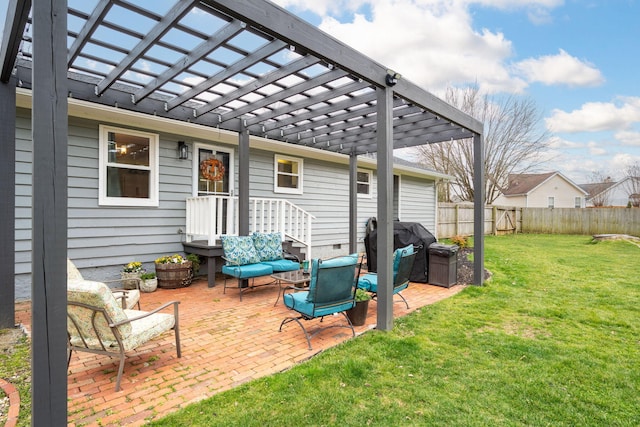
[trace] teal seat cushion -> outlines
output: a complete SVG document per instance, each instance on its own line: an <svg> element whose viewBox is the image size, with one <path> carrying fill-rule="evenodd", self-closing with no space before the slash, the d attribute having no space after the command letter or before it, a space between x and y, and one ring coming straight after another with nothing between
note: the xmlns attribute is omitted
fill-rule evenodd
<svg viewBox="0 0 640 427"><path fill-rule="evenodd" d="M282 259L282 238L280 233L263 233L257 232L252 234L253 243L257 253L261 261L272 261Z"/></svg>
<svg viewBox="0 0 640 427"><path fill-rule="evenodd" d="M226 265L222 267L222 272L227 275L242 279L257 277L262 276L269 275L273 273L273 268L269 265L261 263L257 263L255 264L251 264L239 266L231 265Z"/></svg>
<svg viewBox="0 0 640 427"><path fill-rule="evenodd" d="M295 271L300 269L300 263L290 260L282 259L270 261L264 261L260 263L271 266L274 272L278 272Z"/></svg>
<svg viewBox="0 0 640 427"><path fill-rule="evenodd" d="M373 273L369 273L362 276L358 279L358 287L367 291L373 292L377 292L377 274Z"/></svg>
<svg viewBox="0 0 640 427"><path fill-rule="evenodd" d="M373 273L369 273L360 277L358 281L358 287L370 292L377 293L377 274ZM393 294L400 292L408 287L408 282L407 282L393 289Z"/></svg>
<svg viewBox="0 0 640 427"><path fill-rule="evenodd" d="M301 291L303 292L289 293L284 294L284 303L286 307L293 309L298 312L309 317L319 317L336 313L351 309L355 305L355 301L350 301L340 304L327 307L318 307L314 304L307 301L309 291Z"/></svg>
<svg viewBox="0 0 640 427"><path fill-rule="evenodd" d="M229 265L242 265L260 263L260 258L254 246L252 237L248 236L231 236L223 235L221 237L222 245L224 253L224 257Z"/></svg>

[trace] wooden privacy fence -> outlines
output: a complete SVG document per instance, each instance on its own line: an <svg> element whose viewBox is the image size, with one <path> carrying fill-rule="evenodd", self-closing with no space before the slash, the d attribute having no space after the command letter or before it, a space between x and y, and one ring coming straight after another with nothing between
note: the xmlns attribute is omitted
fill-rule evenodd
<svg viewBox="0 0 640 427"><path fill-rule="evenodd" d="M437 232L438 238L446 238L458 235L474 235L474 208L473 204L439 203ZM493 206L489 205L485 207L484 234L511 234L521 232L522 228L522 208Z"/></svg>
<svg viewBox="0 0 640 427"><path fill-rule="evenodd" d="M640 237L640 208L531 208L496 206L485 206L484 235L490 235L521 233L572 234L592 235L597 234L627 234ZM474 235L474 209L472 204L439 203L437 231L438 238L447 238L459 235Z"/></svg>
<svg viewBox="0 0 640 427"><path fill-rule="evenodd" d="M523 208L522 231L528 233L573 234L593 235L598 234L626 234L640 237L640 209L636 208L557 208L553 209L545 208Z"/></svg>

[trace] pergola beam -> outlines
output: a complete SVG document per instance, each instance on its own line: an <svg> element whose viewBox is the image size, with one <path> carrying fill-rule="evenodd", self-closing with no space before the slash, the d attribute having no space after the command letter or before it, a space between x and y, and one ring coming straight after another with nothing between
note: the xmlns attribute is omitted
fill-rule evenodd
<svg viewBox="0 0 640 427"><path fill-rule="evenodd" d="M0 49L0 63L1 67L0 74L0 82L4 83L8 82L13 71L17 56L19 47L26 25L31 5L31 0L10 0L8 6Z"/></svg>

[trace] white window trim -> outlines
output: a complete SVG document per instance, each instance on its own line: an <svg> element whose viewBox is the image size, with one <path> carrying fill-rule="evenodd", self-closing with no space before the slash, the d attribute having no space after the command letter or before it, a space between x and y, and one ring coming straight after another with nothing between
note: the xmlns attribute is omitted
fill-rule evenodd
<svg viewBox="0 0 640 427"><path fill-rule="evenodd" d="M104 206L159 207L159 135L150 133L104 125L99 125L99 205ZM149 198L109 197L107 195L106 179L108 162L108 132L118 132L148 138L150 142L149 151L149 161L150 179ZM135 167L142 169L148 169L145 167ZM121 164L117 167L123 167Z"/></svg>
<svg viewBox="0 0 640 427"><path fill-rule="evenodd" d="M548 199L548 208L552 208L551 209L555 208L555 197L553 196L549 196Z"/></svg>
<svg viewBox="0 0 640 427"><path fill-rule="evenodd" d="M299 194L303 194L303 159L301 158L286 156L278 154L275 154L274 159L274 193ZM278 187L278 160L286 160L298 163L298 188Z"/></svg>
<svg viewBox="0 0 640 427"><path fill-rule="evenodd" d="M372 188L373 184L373 171L371 170L358 168L357 171L359 173L367 173L369 178L368 183L369 188L369 192L367 193L357 193L357 197L370 199L372 198L373 190ZM358 181L357 184L359 183Z"/></svg>
<svg viewBox="0 0 640 427"><path fill-rule="evenodd" d="M200 148L208 150L212 150L218 152L224 152L229 154L229 192L231 196L235 196L235 166L234 149L229 147L220 146L201 142L194 142L192 152L193 171L192 178L192 196L197 198L198 192L198 182L199 172L198 153Z"/></svg>

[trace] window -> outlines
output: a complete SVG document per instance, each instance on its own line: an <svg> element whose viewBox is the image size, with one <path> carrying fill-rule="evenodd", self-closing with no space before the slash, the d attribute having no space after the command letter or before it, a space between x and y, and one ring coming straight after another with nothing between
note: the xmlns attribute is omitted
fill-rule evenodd
<svg viewBox="0 0 640 427"><path fill-rule="evenodd" d="M362 170L357 170L357 193L359 197L364 197L371 198L372 193L371 191L372 175L372 171Z"/></svg>
<svg viewBox="0 0 640 427"><path fill-rule="evenodd" d="M578 196L576 196L575 199L575 208L581 208L582 206L582 197Z"/></svg>
<svg viewBox="0 0 640 427"><path fill-rule="evenodd" d="M303 161L302 159L276 155L274 169L275 173L274 184L274 192L279 193L302 194L303 190Z"/></svg>
<svg viewBox="0 0 640 427"><path fill-rule="evenodd" d="M159 139L157 134L148 133L100 125L99 131L99 205L137 206L158 206L158 153Z"/></svg>
<svg viewBox="0 0 640 427"><path fill-rule="evenodd" d="M555 202L555 197L551 196L552 197L548 197L548 207L550 208L554 208Z"/></svg>

